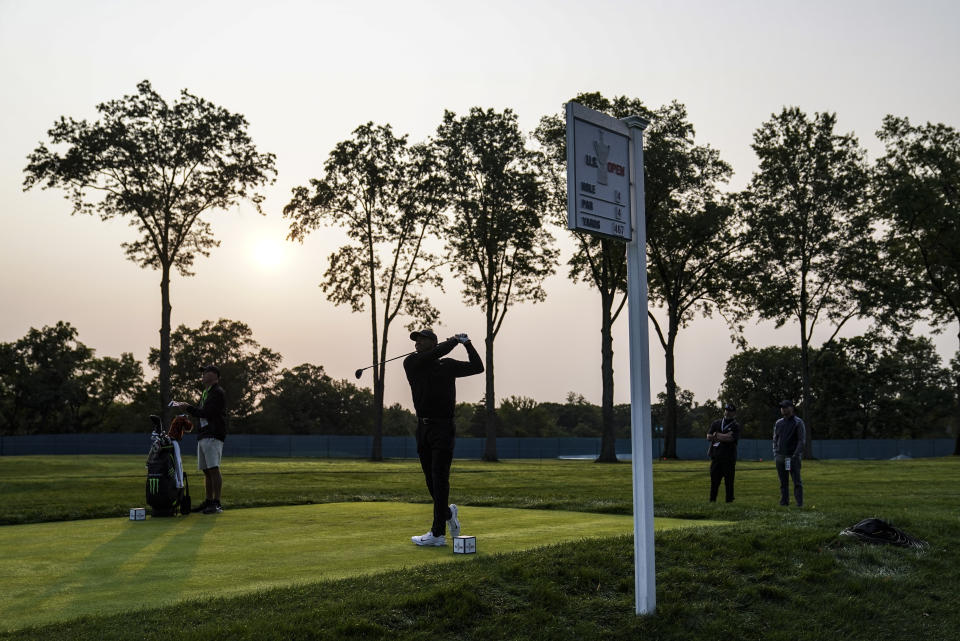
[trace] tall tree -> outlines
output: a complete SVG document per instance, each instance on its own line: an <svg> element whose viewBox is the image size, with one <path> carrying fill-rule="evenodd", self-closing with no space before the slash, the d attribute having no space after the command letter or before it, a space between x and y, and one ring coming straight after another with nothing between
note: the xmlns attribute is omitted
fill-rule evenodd
<svg viewBox="0 0 960 641"><path fill-rule="evenodd" d="M543 183L541 155L527 148L514 112L509 109L499 112L474 107L462 118L447 110L435 138L449 186L449 205L452 215L445 233L454 269L464 284L463 296L466 303L481 307L485 315L485 414L486 438L483 459L497 461L494 371L494 343L510 307L519 302L545 300L543 280L553 272L558 253L543 222L549 205L548 193Z"/></svg>
<svg viewBox="0 0 960 641"><path fill-rule="evenodd" d="M41 143L29 156L24 187L62 188L73 205L73 214L98 214L102 220L126 217L139 234L139 239L122 244L128 259L145 268L160 269L161 315L159 362L159 400L163 414L170 399L170 334L171 328L170 273L174 267L184 276L190 276L196 255L206 256L220 243L214 239L210 223L199 217L208 210L225 210L247 199L259 210L263 197L254 189L273 181L275 155L259 153L248 135L246 119L182 90L178 101L169 105L146 80L137 85L138 93L97 105L101 119L93 123L63 117L47 132L53 149Z"/></svg>
<svg viewBox="0 0 960 641"><path fill-rule="evenodd" d="M171 347L171 388L183 400L194 400L199 394L200 367L212 364L217 366L221 373L221 384L227 392L228 409L231 417L243 421L254 413L258 404L271 389L276 379L276 371L281 359L280 354L260 345L253 337L251 329L244 322L225 319L219 319L216 323L205 319L196 330L181 324L172 334ZM153 367L159 367L160 351L152 348L147 361Z"/></svg>
<svg viewBox="0 0 960 641"><path fill-rule="evenodd" d="M885 146L886 154L876 162L874 183L878 216L886 222L884 243L889 264L898 268L896 286L887 289L900 295L891 308L908 308L924 312L932 324L940 330L956 322L960 338L960 131L943 124L912 125L907 118L887 116L877 134ZM955 379L955 455L960 455L960 374Z"/></svg>
<svg viewBox="0 0 960 641"><path fill-rule="evenodd" d="M372 460L382 460L384 379L390 326L400 314L406 315L415 324L431 325L439 315L420 288L425 285L442 286L438 269L445 261L427 251L426 241L443 223L444 183L438 172L436 159L430 148L424 145L408 146L406 136L396 137L389 125L376 125L371 122L357 128L350 139L337 144L324 165L324 178L310 180L310 187L294 187L292 200L284 207L284 217L291 220L288 239L302 241L312 231L323 225L332 224L344 228L350 241L331 255L322 286L329 300L338 305L349 305L354 312L370 311L375 413Z"/></svg>
<svg viewBox="0 0 960 641"><path fill-rule="evenodd" d="M576 96L573 101L617 118L638 114L652 121L645 133L644 159L649 297L668 311L666 327L650 314L665 354L667 380L665 404L664 456L675 457L678 428L678 397L674 354L679 330L687 325L698 312L709 316L714 309L727 310L735 300L724 293L729 290L728 277L739 246L731 207L722 205L717 185L727 180L732 171L715 150L694 144L694 128L687 120L686 107L675 102L650 112L639 100L621 96L609 100L596 92ZM577 250L569 262L571 279L586 281L601 293L601 359L603 434L600 461L616 461L613 401L613 371L612 326L625 303L626 287L625 244L576 232ZM537 135L552 162L554 205L560 224L566 226L566 159L564 119L559 115L542 118Z"/></svg>
<svg viewBox="0 0 960 641"><path fill-rule="evenodd" d="M774 320L779 327L792 320L799 324L802 387L801 410L807 426L807 454L812 453L811 444L815 426L811 379L811 343L815 330L824 324L833 331L821 347L828 346L849 320L871 314L870 290L877 267L877 248L873 239L865 198L869 177L862 149L853 134L835 134L836 114L817 113L811 118L794 106L774 115L754 133L753 148L759 158L759 167L739 199L749 245L742 281L745 299L761 319Z"/></svg>
<svg viewBox="0 0 960 641"><path fill-rule="evenodd" d="M698 315L709 316L715 311L728 315L727 321L736 331L739 327L738 298L730 294L739 275L737 262L744 243L733 208L725 203L719 192L719 185L728 180L733 171L715 149L695 143L695 131L682 104L673 102L657 110L646 133L644 150L648 271L649 297L655 305L665 308L667 323L663 324L651 313L650 317L664 351L666 382L663 457L676 459L678 428L678 389L676 381L675 351L679 332Z"/></svg>
<svg viewBox="0 0 960 641"><path fill-rule="evenodd" d="M626 246L624 242L578 232L570 232L575 241L575 252L568 262L568 277L575 282L585 282L600 293L600 338L602 395L601 400L602 432L600 453L596 462L617 462L616 449L616 428L614 412L613 326L626 302ZM535 133L536 138L545 150L547 183L550 187L551 206L553 222L562 227L567 227L567 194L566 185L567 163L565 114L561 113L543 117ZM571 101L620 119L635 114L650 119L652 114L640 101L621 96L610 100L598 93L580 93Z"/></svg>

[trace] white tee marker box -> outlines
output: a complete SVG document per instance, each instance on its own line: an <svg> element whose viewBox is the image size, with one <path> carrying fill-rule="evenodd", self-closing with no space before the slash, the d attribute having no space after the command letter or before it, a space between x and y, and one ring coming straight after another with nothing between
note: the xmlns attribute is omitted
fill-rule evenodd
<svg viewBox="0 0 960 641"><path fill-rule="evenodd" d="M130 517L129 515L130 520L145 520L145 508L130 508Z"/></svg>
<svg viewBox="0 0 960 641"><path fill-rule="evenodd" d="M476 536L458 536L454 538L453 545L453 552L456 554L476 554Z"/></svg>

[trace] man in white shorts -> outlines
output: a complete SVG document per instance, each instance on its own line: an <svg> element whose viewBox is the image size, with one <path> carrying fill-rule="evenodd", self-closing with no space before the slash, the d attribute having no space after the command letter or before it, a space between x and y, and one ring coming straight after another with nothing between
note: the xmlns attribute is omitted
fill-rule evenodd
<svg viewBox="0 0 960 641"><path fill-rule="evenodd" d="M225 392L219 384L220 371L216 366L208 365L201 369L204 392L199 406L194 406L181 402L173 402L172 406L182 408L194 417L198 417L200 426L197 433L198 445L198 469L204 473L206 499L192 511L213 514L222 512L221 502L222 478L220 468L223 445L226 434L226 403Z"/></svg>

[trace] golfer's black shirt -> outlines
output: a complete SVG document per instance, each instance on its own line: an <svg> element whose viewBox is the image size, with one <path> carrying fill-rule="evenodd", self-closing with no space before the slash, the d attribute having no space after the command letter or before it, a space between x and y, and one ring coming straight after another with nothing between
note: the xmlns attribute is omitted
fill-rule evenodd
<svg viewBox="0 0 960 641"><path fill-rule="evenodd" d="M429 351L409 355L403 362L406 375L411 387L413 401L418 418L453 419L456 400L455 379L484 372L484 366L478 353L470 341L463 344L469 355L469 362L442 357L449 353L459 342L455 339L447 339Z"/></svg>

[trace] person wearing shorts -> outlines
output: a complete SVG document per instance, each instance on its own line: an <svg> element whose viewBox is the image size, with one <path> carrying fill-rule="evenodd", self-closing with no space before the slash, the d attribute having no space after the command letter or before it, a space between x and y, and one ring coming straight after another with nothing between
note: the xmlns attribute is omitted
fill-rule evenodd
<svg viewBox="0 0 960 641"><path fill-rule="evenodd" d="M199 407L180 402L173 402L172 406L182 408L195 417L199 418L200 427L197 434L198 452L198 470L203 472L205 477L205 500L192 511L213 514L222 512L221 498L222 486L222 476L220 470L223 446L226 435L226 395L219 383L220 371L216 366L208 365L201 369L202 382L204 390Z"/></svg>

